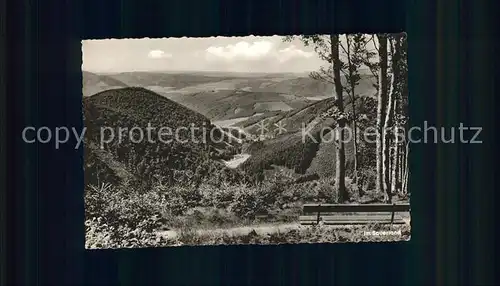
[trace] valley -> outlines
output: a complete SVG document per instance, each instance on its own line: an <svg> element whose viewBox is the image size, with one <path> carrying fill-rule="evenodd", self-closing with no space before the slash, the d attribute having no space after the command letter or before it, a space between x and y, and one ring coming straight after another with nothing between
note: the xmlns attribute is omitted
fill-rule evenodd
<svg viewBox="0 0 500 286"><path fill-rule="evenodd" d="M339 194L336 185L337 152L338 144L333 135L338 121L331 113L339 112L333 84L313 79L306 74L265 74L181 72L130 72L101 74L84 71L82 85L84 122L86 128L84 154L86 215L88 227L101 234L110 232L103 225L102 221L120 230L108 233L113 243L124 246L135 243L128 241L121 245L120 237L144 228L148 235L137 234L142 245L158 245L157 239L173 239L166 245L180 245L195 237L208 235L204 229L218 230L219 239L225 240L225 229L238 236L254 235L258 225L270 236L280 235L278 229L284 226L293 226L282 239L290 241L295 239L305 241L312 235L309 228L296 226L303 203L339 203ZM348 203L383 202L383 194L376 192L375 155L376 145L358 139L345 142L345 186L350 195ZM355 118L359 130L375 126L377 114L377 91L373 85L378 80L366 72L361 74L354 101L347 91L343 96L344 114ZM153 138L161 138L158 128L167 127L171 131L165 137L168 142L156 142L124 136L124 140L102 141L101 128L110 128L116 132L121 128L143 130L149 124L158 129L152 131ZM104 247L101 240L94 242L96 235L91 232L87 243L89 247ZM263 215L270 217L272 221L262 221L257 218ZM394 200L406 200L396 192Z"/></svg>
<svg viewBox="0 0 500 286"><path fill-rule="evenodd" d="M212 124L225 130L229 140L241 145L251 145L255 142L266 141L265 145L271 145L276 136L273 131L277 125L282 123L286 125L287 132L298 132L303 122L309 124L317 115L317 110L312 106L327 105L328 100L332 95L332 87L304 76L297 78L290 74L257 76L233 75L232 77L200 74L165 74L140 72L134 73L108 74L104 75L85 72L83 78L84 101L91 102L96 101L103 91L119 90L125 87L142 88L163 97L207 118ZM240 166L252 155L245 153L245 159L241 160L241 151L226 160L218 160L231 166ZM165 117L175 115L166 111L158 110L155 114L147 117ZM144 117L139 111L128 108L127 114L134 114L140 117ZM107 107L118 107L120 112L125 112L121 107L106 103ZM84 92L99 91L91 95ZM265 153L267 150L259 150ZM225 151L218 149L221 153ZM320 94L315 94L319 90Z"/></svg>

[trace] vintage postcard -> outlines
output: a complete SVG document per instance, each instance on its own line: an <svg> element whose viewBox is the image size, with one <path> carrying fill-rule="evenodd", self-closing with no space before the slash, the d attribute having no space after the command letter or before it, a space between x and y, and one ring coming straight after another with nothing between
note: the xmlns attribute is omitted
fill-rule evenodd
<svg viewBox="0 0 500 286"><path fill-rule="evenodd" d="M84 147L86 248L170 247L188 245L331 243L375 241L401 241L410 239L410 212L408 182L408 164L409 142L406 136L408 128L407 40L405 33L397 34L374 34L271 36L86 40L82 41L83 113L85 128Z"/></svg>

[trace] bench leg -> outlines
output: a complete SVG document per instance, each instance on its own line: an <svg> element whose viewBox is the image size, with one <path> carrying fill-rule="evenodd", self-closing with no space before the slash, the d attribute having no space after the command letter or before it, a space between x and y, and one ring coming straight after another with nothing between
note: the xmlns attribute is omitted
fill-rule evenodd
<svg viewBox="0 0 500 286"><path fill-rule="evenodd" d="M317 217L317 224L319 224L320 220L320 212L318 212Z"/></svg>

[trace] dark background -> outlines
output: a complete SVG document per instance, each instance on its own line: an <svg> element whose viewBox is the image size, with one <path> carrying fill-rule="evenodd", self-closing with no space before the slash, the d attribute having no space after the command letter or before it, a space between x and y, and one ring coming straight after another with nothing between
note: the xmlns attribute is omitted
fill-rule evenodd
<svg viewBox="0 0 500 286"><path fill-rule="evenodd" d="M494 229L493 217L495 189L491 150L497 141L493 115L496 99L491 97L494 87L492 76L495 57L489 57L497 48L490 30L493 26L485 12L495 10L479 1L332 1L273 1L226 0L138 1L54 1L19 0L0 3L0 49L0 117L1 121L0 176L0 237L0 285L76 285L115 284L146 285L155 283L165 285L339 285L352 284L375 285L493 285L495 264ZM56 150L49 144L30 145L22 143L21 132L25 126L48 126L53 130L58 126L82 128L81 91L81 39L150 37L277 35L316 33L395 32L408 31L409 55L410 119L412 125L458 126L461 121L467 126L482 126L481 144L413 144L410 156L410 184L412 212L412 240L404 243L191 247L154 249L84 251L83 170L82 148L75 150L73 141Z"/></svg>

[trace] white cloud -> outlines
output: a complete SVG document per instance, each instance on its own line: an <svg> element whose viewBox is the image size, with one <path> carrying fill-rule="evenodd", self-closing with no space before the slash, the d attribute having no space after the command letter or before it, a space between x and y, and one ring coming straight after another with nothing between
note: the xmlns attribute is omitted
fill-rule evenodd
<svg viewBox="0 0 500 286"><path fill-rule="evenodd" d="M300 49L293 45L278 50L276 46L271 41L257 41L251 42L241 41L236 44L232 44L225 46L211 46L205 50L205 57L209 60L214 60L221 59L225 61L246 60L273 60L282 63L295 59L308 59L314 56L314 52L307 52Z"/></svg>
<svg viewBox="0 0 500 286"><path fill-rule="evenodd" d="M268 55L271 51L273 47L272 43L268 41L258 41L251 43L241 41L234 45L228 45L224 47L218 46L212 46L206 49L207 58L219 58L228 59L228 60L237 58L240 59L259 59L263 57Z"/></svg>
<svg viewBox="0 0 500 286"><path fill-rule="evenodd" d="M172 56L172 54L168 53L163 52L165 51L159 50L151 50L148 55L149 58L157 59L166 58L171 58Z"/></svg>
<svg viewBox="0 0 500 286"><path fill-rule="evenodd" d="M290 45L289 47L282 49L278 51L278 59L280 62L284 62L294 58L310 58L314 56L314 52L306 52L300 49L299 49L294 45Z"/></svg>

